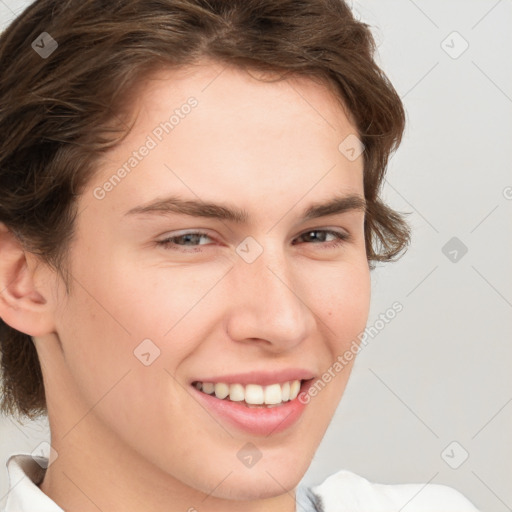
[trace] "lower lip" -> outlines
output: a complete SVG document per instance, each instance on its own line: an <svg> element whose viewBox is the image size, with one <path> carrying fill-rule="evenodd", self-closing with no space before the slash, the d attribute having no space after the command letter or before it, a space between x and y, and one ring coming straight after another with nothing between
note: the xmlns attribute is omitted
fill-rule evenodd
<svg viewBox="0 0 512 512"><path fill-rule="evenodd" d="M263 436L268 436L279 433L289 428L297 422L304 411L307 404L301 403L298 398L302 392L306 392L313 380L302 382L299 394L295 399L285 402L281 405L269 408L265 407L250 408L239 402L216 398L215 395L209 395L200 391L192 386L193 391L197 394L200 401L218 417L239 429L254 435Z"/></svg>

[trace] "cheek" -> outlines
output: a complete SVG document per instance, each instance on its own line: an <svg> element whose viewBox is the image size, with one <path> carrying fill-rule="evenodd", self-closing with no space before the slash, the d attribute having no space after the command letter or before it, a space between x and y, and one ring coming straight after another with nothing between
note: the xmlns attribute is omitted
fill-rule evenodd
<svg viewBox="0 0 512 512"><path fill-rule="evenodd" d="M370 304L370 275L368 266L365 260L349 265L340 265L328 271L316 273L315 287L310 297L311 302L316 304L316 313L319 318L317 324L320 334L321 343L315 344L315 353L321 363L319 376L313 383L305 398L315 409L315 417L309 427L311 431L319 429L324 432L333 415L344 392L358 352L359 338L366 326ZM317 421L322 417L324 421Z"/></svg>
<svg viewBox="0 0 512 512"><path fill-rule="evenodd" d="M370 276L366 259L364 262L344 265L340 265L334 269L323 269L316 272L310 286L311 302L316 304L316 311L325 325L326 335L331 341L331 345L339 349L348 343L364 329L368 318L370 303Z"/></svg>
<svg viewBox="0 0 512 512"><path fill-rule="evenodd" d="M323 342L315 350L322 363L317 390L311 390L311 398L328 418L332 416L347 384L350 374L358 352L359 339L366 326L370 304L370 290L371 286L369 269L366 260L362 260L346 265L339 265L335 268L328 271L316 273L315 286L314 291L311 296L311 301L316 301L316 313L319 318L317 324Z"/></svg>
<svg viewBox="0 0 512 512"><path fill-rule="evenodd" d="M187 301L178 294L159 294L162 285L151 293L147 283L140 275L133 279L122 279L123 273L110 274L107 281L104 276L90 273L80 275L80 283L87 283L87 291L76 283L73 293L68 301L58 329L64 351L66 369L68 377L67 384L74 387L75 395L73 399L77 407L75 422L87 413L90 420L97 419L122 439L135 447L139 443L144 429L149 426L156 434L168 432L169 425L179 426L180 411L184 409L182 390L173 377L177 367L191 350L190 338L178 322L187 309ZM163 335L178 323L178 327L171 331L167 337Z"/></svg>
<svg viewBox="0 0 512 512"><path fill-rule="evenodd" d="M100 343L106 350L108 343L121 352L134 347L144 339L160 339L170 336L174 331L187 323L185 318L190 311L199 305L204 294L219 278L219 272L200 273L193 269L139 268L125 264L120 260L113 269L104 264L100 266L101 271L93 271L94 265L89 269L78 270L76 274L85 286L75 284L75 288L64 313L72 339L78 336L89 336L91 343Z"/></svg>
<svg viewBox="0 0 512 512"><path fill-rule="evenodd" d="M57 329L63 345L70 374L78 385L88 403L95 403L102 394L128 371L133 372L129 379L152 380L152 370L157 367L162 375L165 369L174 374L175 370L196 348L197 343L208 335L212 313L215 302L215 293L206 294L219 280L226 271L225 264L215 269L201 272L198 267L164 268L149 266L137 269L121 258L111 257L117 264L109 266L107 261L82 263L73 269L74 279L72 292L61 312L60 322ZM130 394L130 400L135 400L139 395L142 401L147 398L142 386Z"/></svg>

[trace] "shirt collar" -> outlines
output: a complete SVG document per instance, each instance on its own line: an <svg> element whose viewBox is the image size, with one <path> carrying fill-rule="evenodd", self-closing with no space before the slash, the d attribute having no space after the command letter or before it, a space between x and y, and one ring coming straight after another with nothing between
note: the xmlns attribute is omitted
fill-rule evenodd
<svg viewBox="0 0 512 512"><path fill-rule="evenodd" d="M18 454L10 456L7 463L7 468L9 479L9 490L4 512L33 512L36 510L39 512L65 512L58 505L45 494L41 490L38 486L43 480L48 462L48 458L27 454Z"/></svg>

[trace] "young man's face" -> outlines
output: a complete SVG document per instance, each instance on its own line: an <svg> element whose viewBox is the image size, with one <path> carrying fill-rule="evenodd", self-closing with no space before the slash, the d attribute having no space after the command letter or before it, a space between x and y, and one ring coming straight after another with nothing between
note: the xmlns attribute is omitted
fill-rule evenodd
<svg viewBox="0 0 512 512"><path fill-rule="evenodd" d="M93 180L79 199L76 232L69 255L72 292L67 297L63 286L55 287L55 333L35 340L43 364L53 443L59 454L55 468L76 456L106 464L112 459L120 471L134 471L186 486L218 498L254 499L282 494L296 486L309 465L344 391L352 363L333 373L333 365L364 329L369 307L370 286L364 239L364 215L354 198L363 200L363 157L349 158L337 148L348 135L358 133L326 88L304 78L269 83L256 80L243 71L207 64L179 72L165 71L149 82L137 96L139 115L132 133L106 156ZM281 384L294 380L314 382L331 368L331 380L305 406L297 399L266 408L229 402L198 390L193 383ZM211 203L246 212L246 220L179 214L164 202L171 196L200 206ZM309 207L343 197L353 197L342 212L306 219L302 216ZM269 401L282 399L283 387L272 386L268 393ZM258 401L259 386L246 391L250 400ZM159 200L161 208L143 212L144 207Z"/></svg>

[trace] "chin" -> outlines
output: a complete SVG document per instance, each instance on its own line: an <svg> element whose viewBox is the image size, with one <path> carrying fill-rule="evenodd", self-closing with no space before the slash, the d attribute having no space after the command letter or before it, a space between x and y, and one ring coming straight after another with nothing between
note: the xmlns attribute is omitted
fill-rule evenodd
<svg viewBox="0 0 512 512"><path fill-rule="evenodd" d="M267 464L257 468L258 464L250 468L242 468L234 470L226 480L223 485L220 485L212 495L218 498L245 501L258 500L275 497L294 490L299 484L307 469L307 464L304 464L304 468L300 467L288 460L275 465ZM219 481L223 478L219 476Z"/></svg>
<svg viewBox="0 0 512 512"><path fill-rule="evenodd" d="M231 481L229 485L227 483L211 495L220 499L227 499L235 501L252 501L273 498L282 495L287 492L292 492L300 481L300 478L294 481L293 485L281 484L273 480L271 476L267 474L265 478L256 480L253 478L240 479Z"/></svg>

